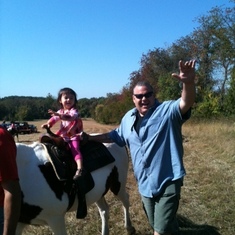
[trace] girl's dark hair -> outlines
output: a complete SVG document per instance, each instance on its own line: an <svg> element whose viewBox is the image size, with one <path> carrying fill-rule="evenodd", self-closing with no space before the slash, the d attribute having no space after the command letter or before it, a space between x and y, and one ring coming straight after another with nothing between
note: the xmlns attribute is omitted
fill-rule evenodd
<svg viewBox="0 0 235 235"><path fill-rule="evenodd" d="M61 98L63 94L70 94L74 96L75 100L73 108L75 108L77 104L77 95L75 91L70 88L66 88L68 87L60 89L60 91L58 93L57 102L61 108L63 108L62 104L60 102Z"/></svg>

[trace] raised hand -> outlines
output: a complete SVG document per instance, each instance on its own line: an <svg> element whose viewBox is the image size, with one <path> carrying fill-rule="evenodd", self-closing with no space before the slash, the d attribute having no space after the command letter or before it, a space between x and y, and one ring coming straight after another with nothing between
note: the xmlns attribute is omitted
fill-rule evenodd
<svg viewBox="0 0 235 235"><path fill-rule="evenodd" d="M172 76L173 77L177 79L179 81L186 84L194 83L195 79L195 65L196 61L194 60L187 61L184 63L181 59L179 62L179 68L180 72L179 74L173 73Z"/></svg>

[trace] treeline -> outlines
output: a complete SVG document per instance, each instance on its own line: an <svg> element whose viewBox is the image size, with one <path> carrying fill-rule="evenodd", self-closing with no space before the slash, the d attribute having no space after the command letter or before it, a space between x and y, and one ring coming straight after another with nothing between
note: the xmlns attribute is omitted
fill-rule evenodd
<svg viewBox="0 0 235 235"><path fill-rule="evenodd" d="M57 103L56 98L48 94L47 98L43 97L33 97L15 96L11 96L0 99L0 120L13 121L32 121L38 119L47 119L51 116L48 113L48 109L58 110L59 108ZM83 118L87 118L91 117L94 118L94 114L95 108L100 103L102 103L105 98L101 97L102 98L80 99L78 103L78 107L81 115Z"/></svg>
<svg viewBox="0 0 235 235"><path fill-rule="evenodd" d="M78 100L78 107L83 118L91 117L99 122L107 124L112 123L119 123L124 113L129 109L133 107L132 98L132 90L135 83L140 80L149 80L157 92L157 98L161 101L168 99L176 99L180 96L181 90L180 84L170 77L172 72L178 72L178 63L181 59L186 60L193 59L197 59L196 74L196 81L197 97L195 105L193 108L194 116L198 117L207 118L221 116L235 116L235 11L235 0L231 0L232 7L228 7L222 6L213 8L207 14L196 19L199 25L191 34L181 38L168 47L162 48L155 48L142 55L139 70L134 71L130 74L129 81L122 89L120 93L110 93L105 97L86 99L86 98ZM0 119L13 120L25 120L44 119L48 118L47 110L51 108L57 111L58 107L54 98L49 94L46 98L24 97L11 96L0 99Z"/></svg>

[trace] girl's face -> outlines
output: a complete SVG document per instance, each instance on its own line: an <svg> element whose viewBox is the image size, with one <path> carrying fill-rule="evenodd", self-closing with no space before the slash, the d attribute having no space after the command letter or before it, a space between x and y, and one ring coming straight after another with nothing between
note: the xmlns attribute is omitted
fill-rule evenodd
<svg viewBox="0 0 235 235"><path fill-rule="evenodd" d="M65 110L69 110L74 107L75 103L75 99L74 95L70 94L62 94L60 102Z"/></svg>

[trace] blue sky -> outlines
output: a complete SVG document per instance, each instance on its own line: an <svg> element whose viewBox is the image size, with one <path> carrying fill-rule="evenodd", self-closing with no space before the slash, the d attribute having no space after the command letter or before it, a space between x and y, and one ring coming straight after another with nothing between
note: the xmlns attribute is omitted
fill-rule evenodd
<svg viewBox="0 0 235 235"><path fill-rule="evenodd" d="M130 74L140 68L140 60L143 54L158 47L163 48L180 38L189 34L197 27L196 18L207 13L212 7L224 5L229 7L229 0L167 0L163 1L153 0L0 0L0 98L13 95L22 96L46 97L49 93L56 97L60 88L70 87L76 91L79 99L104 96L108 93L118 93L129 81Z"/></svg>

